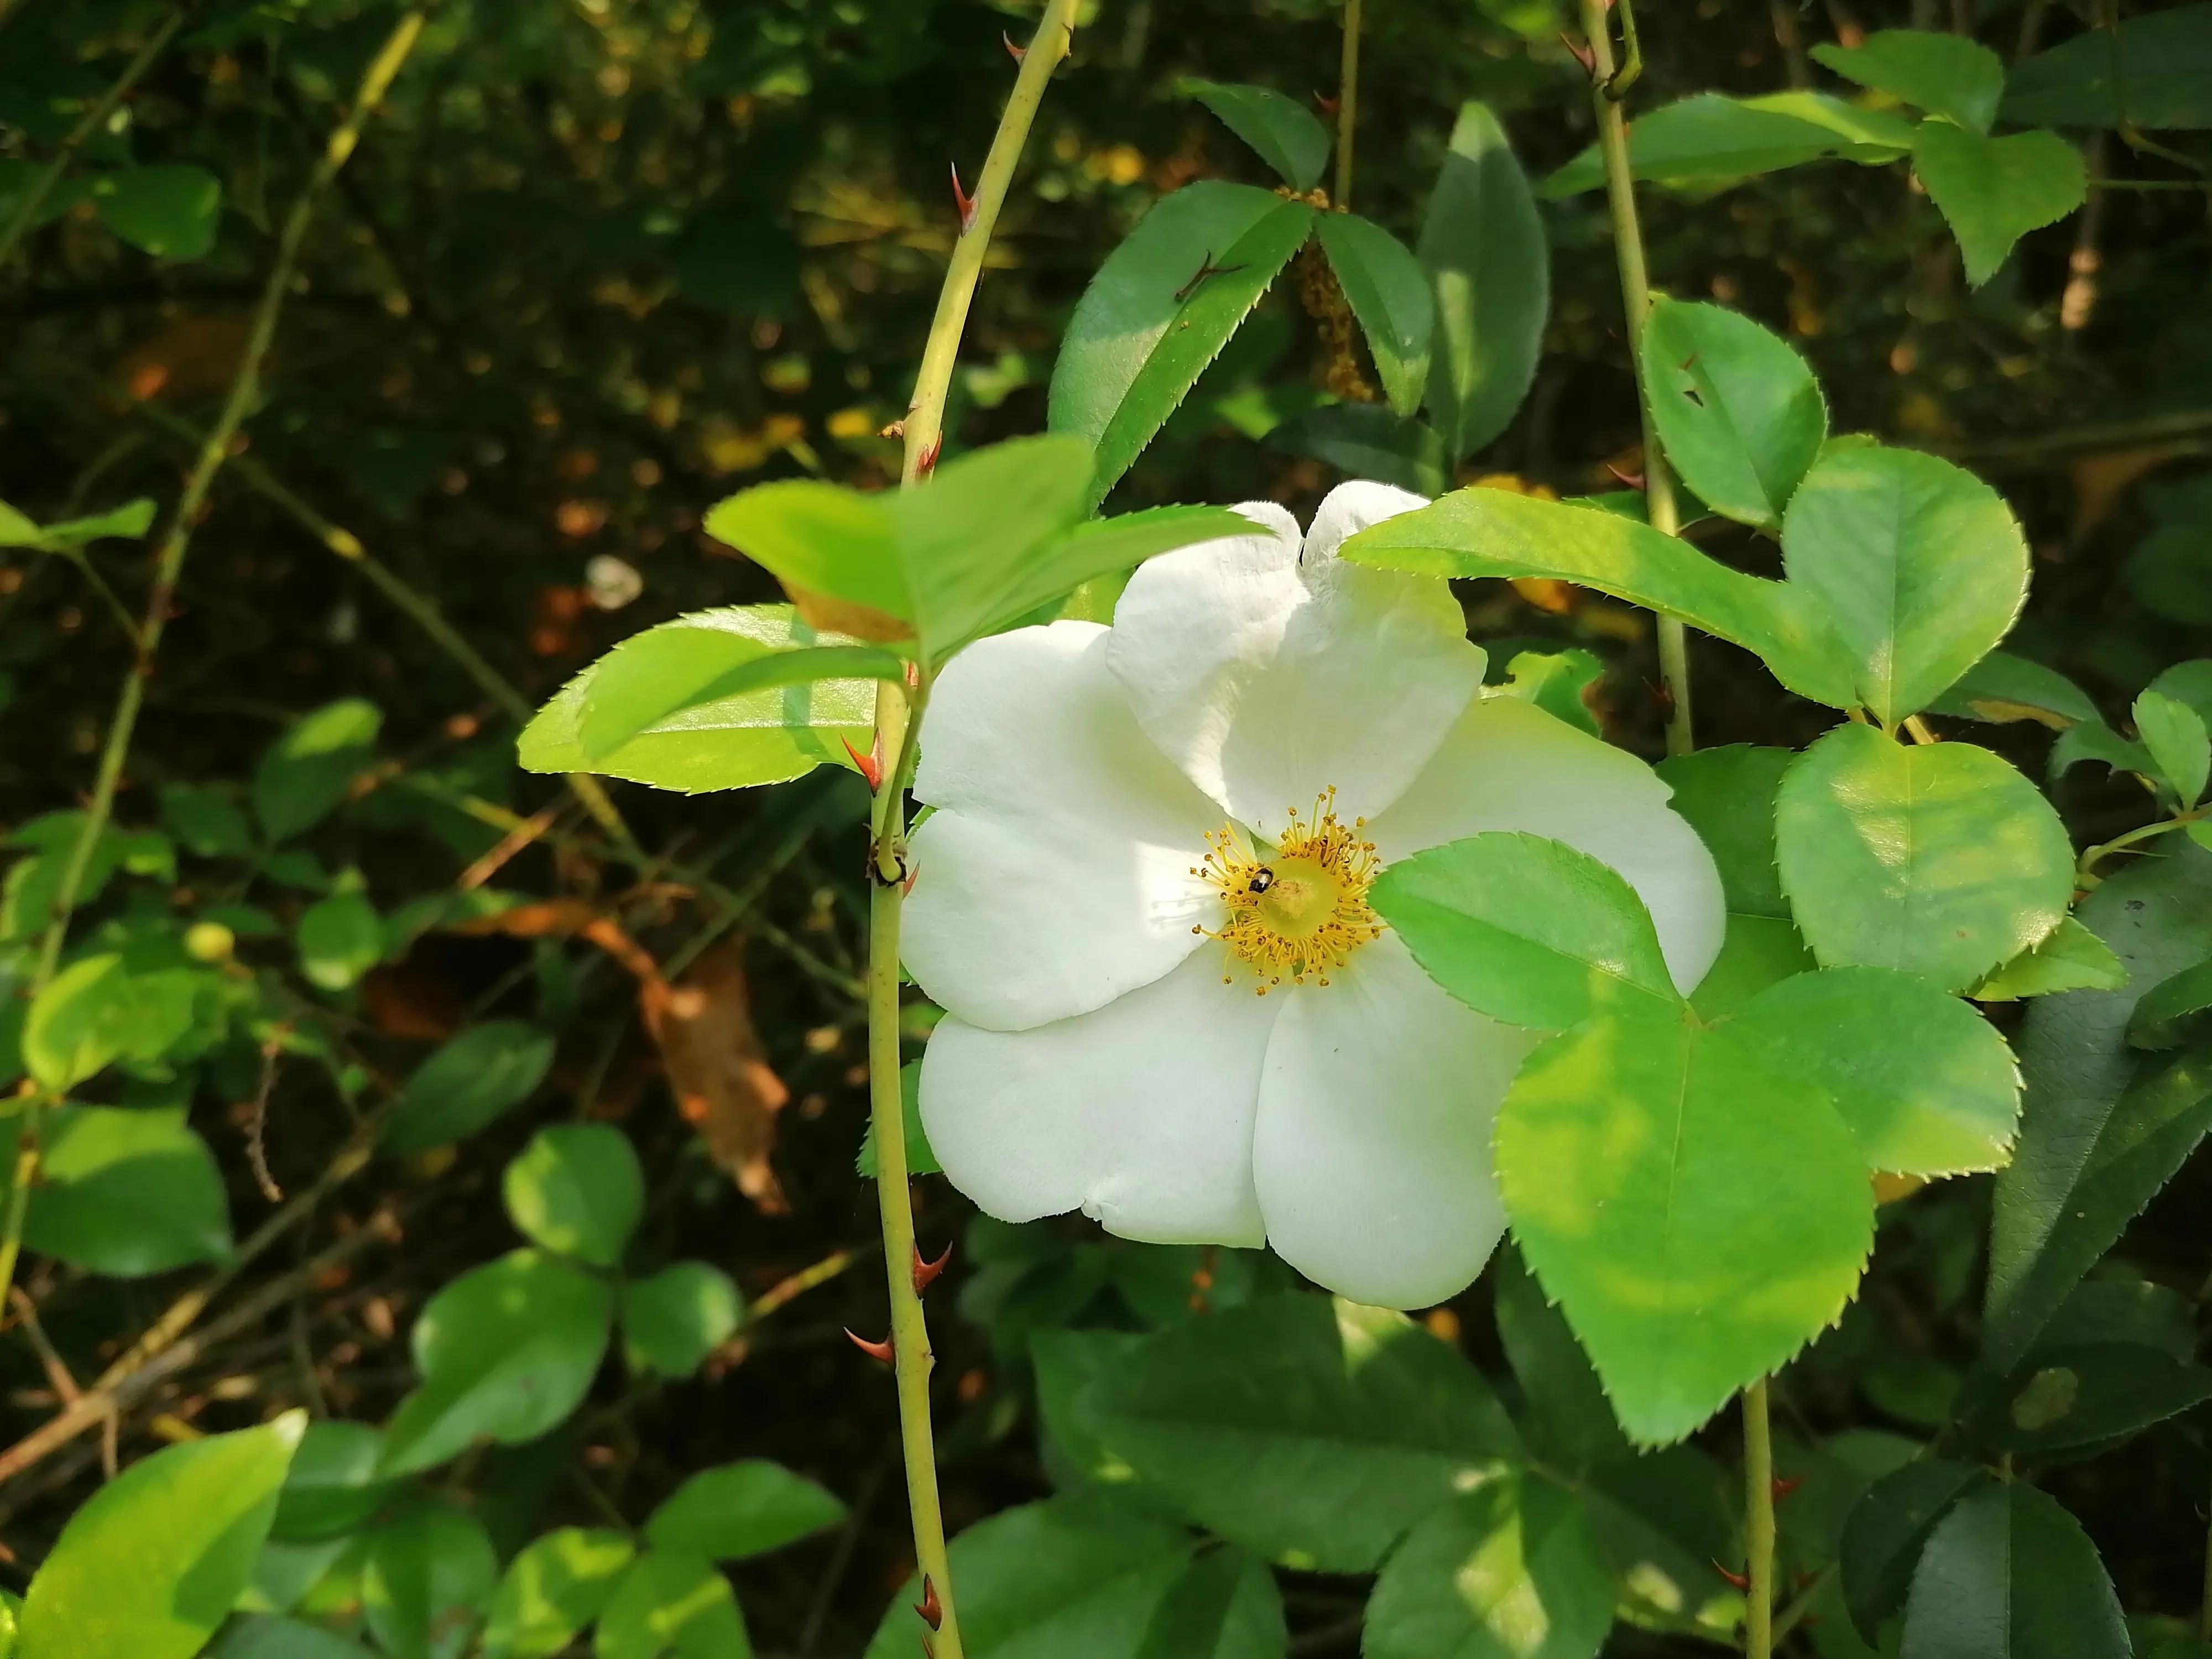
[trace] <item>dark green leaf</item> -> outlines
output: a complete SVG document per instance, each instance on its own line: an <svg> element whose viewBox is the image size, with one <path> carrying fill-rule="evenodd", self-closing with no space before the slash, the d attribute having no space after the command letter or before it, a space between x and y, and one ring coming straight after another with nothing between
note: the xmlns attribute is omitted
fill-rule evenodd
<svg viewBox="0 0 2212 1659"><path fill-rule="evenodd" d="M222 192L220 180L204 169L190 164L136 167L102 174L94 182L89 193L104 223L121 239L159 258L198 259L212 251L219 222Z"/></svg>
<svg viewBox="0 0 2212 1659"><path fill-rule="evenodd" d="M646 1278L627 1281L620 1291L620 1314L624 1338L633 1360L669 1376L688 1376L736 1330L744 1316L744 1300L735 1284L724 1271L702 1261L678 1261Z"/></svg>
<svg viewBox="0 0 2212 1659"><path fill-rule="evenodd" d="M189 1659L202 1650L246 1585L276 1509L279 1487L306 1423L305 1413L294 1411L257 1428L210 1437L161 1450L137 1462L100 1489L72 1516L33 1579L19 1613L18 1659Z"/></svg>
<svg viewBox="0 0 2212 1659"><path fill-rule="evenodd" d="M191 852L203 857L239 858L252 853L253 844L252 830L231 793L217 787L184 783L165 784L161 792L161 822L179 844Z"/></svg>
<svg viewBox="0 0 2212 1659"><path fill-rule="evenodd" d="M1219 1534L1281 1563L1331 1571L1371 1571L1398 1536L1437 1502L1521 1455L1517 1435L1477 1373L1462 1358L1401 1315L1307 1295L1269 1297L1163 1331L1109 1366L1084 1397L1082 1414L1087 1430L1146 1482Z"/></svg>
<svg viewBox="0 0 2212 1659"><path fill-rule="evenodd" d="M1493 441L1506 427L1532 383L1549 307L1549 244L1527 179L1495 114L1482 102L1462 104L1434 188L1430 197L1415 252L1433 281L1437 317L1425 404L1441 443L1443 471Z"/></svg>
<svg viewBox="0 0 2212 1659"><path fill-rule="evenodd" d="M1767 529L1778 526L1792 495L1820 453L1826 435L1826 406L1810 368L1792 348L1754 320L1719 306L1662 298L1653 303L1640 346L1644 386L1667 455L1692 489L1716 512Z"/></svg>
<svg viewBox="0 0 2212 1659"><path fill-rule="evenodd" d="M768 1553L839 1523L848 1513L843 1503L821 1486L769 1461L748 1460L695 1473L655 1510L645 1526L645 1537L654 1548L685 1552L713 1560L739 1560Z"/></svg>
<svg viewBox="0 0 2212 1659"><path fill-rule="evenodd" d="M382 1472L397 1476L436 1467L483 1437L514 1445L538 1438L564 1419L587 1391L605 1351L611 1314L612 1294L605 1285L562 1260L520 1249L452 1281L428 1302L412 1329L411 1350L423 1382L400 1403L388 1427Z"/></svg>
<svg viewBox="0 0 2212 1659"><path fill-rule="evenodd" d="M1682 1007L1649 915L1624 877L1598 860L1565 844L1532 835L1501 832L1476 835L1395 861L1383 871L1369 896L1376 913L1398 933L1423 969L1449 994L1493 1019L1534 1029L1565 1030L1603 1012L1665 1020Z"/></svg>
<svg viewBox="0 0 2212 1659"><path fill-rule="evenodd" d="M1914 29L1881 29L1851 46L1826 43L1814 46L1810 55L1838 75L1982 134L1990 130L2006 86L2004 62L1996 52L1961 35Z"/></svg>
<svg viewBox="0 0 2212 1659"><path fill-rule="evenodd" d="M1332 146L1330 134L1304 106L1267 88L1186 78L1177 84L1179 92L1204 104L1254 150L1295 191L1307 191L1319 183Z"/></svg>
<svg viewBox="0 0 2212 1659"><path fill-rule="evenodd" d="M1530 1433L1547 1456L1558 1458L1571 1474L1632 1455L1633 1450L1620 1428L1597 1376L1560 1311L1547 1299L1516 1249L1503 1250L1493 1271L1497 1319L1501 1341L1524 1395Z"/></svg>
<svg viewBox="0 0 2212 1659"><path fill-rule="evenodd" d="M1428 275L1410 251L1379 225L1346 211L1320 215L1316 228L1322 247L1368 344L1390 409L1409 417L1419 404L1428 376L1436 308Z"/></svg>
<svg viewBox="0 0 2212 1659"><path fill-rule="evenodd" d="M2100 718L2093 716L2063 729L2051 749L2047 765L2048 776L2056 780L2085 761L2102 763L2117 772L2133 773L2148 781L2154 766L2143 745L2121 737Z"/></svg>
<svg viewBox="0 0 2212 1659"><path fill-rule="evenodd" d="M2033 131L1994 137L1964 131L1941 120L1924 122L1914 141L1914 169L1958 240L1970 286L1978 287L1994 275L2021 236L2069 215L2086 198L2086 172L2079 151L2053 132Z"/></svg>
<svg viewBox="0 0 2212 1659"><path fill-rule="evenodd" d="M2100 719L2095 703L2069 679L2039 663L2002 651L1991 651L1973 665L1942 696L1929 705L1929 712L1995 723L2029 720L2061 731L2075 723Z"/></svg>
<svg viewBox="0 0 2212 1659"><path fill-rule="evenodd" d="M226 1625L212 1645L204 1650L204 1659L371 1659L370 1650L350 1639L316 1626L285 1618L256 1614L235 1617Z"/></svg>
<svg viewBox="0 0 2212 1659"><path fill-rule="evenodd" d="M2035 787L1992 752L1962 742L1906 746L1869 725L1850 723L1836 728L1808 750L1789 770L1778 799L1778 863L1799 926L1823 966L1883 966L1923 975L1945 989L1960 990L2049 934L2065 914L2073 890L2074 853L2063 824Z"/></svg>
<svg viewBox="0 0 2212 1659"><path fill-rule="evenodd" d="M1602 1017L1538 1048L1524 1063L1498 1114L1496 1133L1497 1170L1516 1241L1547 1293L1556 1297L1595 1366L1622 1425L1637 1442L1661 1445L1687 1436L1742 1386L1776 1370L1843 1311L1872 1243L1872 1200L1859 1147L1816 1086L1768 1067L1763 1055L1725 1026Z"/></svg>
<svg viewBox="0 0 2212 1659"><path fill-rule="evenodd" d="M606 1529L569 1527L545 1533L521 1550L509 1565L489 1606L482 1644L483 1659L545 1659L562 1651L585 1626L600 1614L636 1552L624 1534Z"/></svg>
<svg viewBox="0 0 2212 1659"><path fill-rule="evenodd" d="M1872 166L1896 159L1911 145L1912 124L1880 112L1856 110L1839 100L1808 93L1743 100L1706 92L1639 115L1629 129L1631 161L1634 177L1674 187L1709 189L1815 160L1838 156ZM1593 145L1542 182L1537 194L1554 200L1601 186L1602 162Z"/></svg>
<svg viewBox="0 0 2212 1659"><path fill-rule="evenodd" d="M1831 450L1813 468L1790 501L1781 534L1789 580L1816 601L1852 663L1859 699L1883 724L1893 724L1930 703L2008 633L2026 597L2029 555L2020 527L2000 497L1974 476L1934 456L1872 445Z"/></svg>
<svg viewBox="0 0 2212 1659"><path fill-rule="evenodd" d="M1989 1420L1970 1431L1991 1451L2045 1457L2109 1447L2212 1398L2212 1371L2154 1347L2116 1343L2075 1348L2039 1348L2035 1358L2021 1367L1997 1396Z"/></svg>
<svg viewBox="0 0 2212 1659"><path fill-rule="evenodd" d="M1730 913L1787 921L1790 914L1775 856L1774 806L1783 776L1796 756L1789 750L1734 744L1662 759L1655 769L1673 792L1670 805L1690 823L1715 857Z"/></svg>
<svg viewBox="0 0 2212 1659"><path fill-rule="evenodd" d="M1403 420L1380 404L1326 404L1305 410L1273 428L1265 440L1270 448L1316 459L1351 477L1391 483L1419 494L1433 495L1443 488L1448 476L1444 442L1437 432L1418 421Z"/></svg>
<svg viewBox="0 0 2212 1659"><path fill-rule="evenodd" d="M186 1124L183 1108L64 1106L49 1113L43 1127L40 1179L32 1194L23 1235L28 1247L92 1272L119 1277L140 1277L230 1255L233 1243L222 1173L206 1142ZM0 1133L11 1170L19 1119Z"/></svg>
<svg viewBox="0 0 2212 1659"><path fill-rule="evenodd" d="M367 1423L325 1419L309 1425L294 1456L282 1491L270 1534L273 1539L295 1543L344 1535L365 1522L386 1502L396 1484L378 1474L384 1445L383 1431Z"/></svg>
<svg viewBox="0 0 2212 1659"><path fill-rule="evenodd" d="M455 1141L476 1132L528 1097L538 1086L551 1064L555 1045L551 1037L518 1020L489 1021L461 1033L429 1057L410 1075L392 1109L382 1138L386 1151L404 1155Z"/></svg>
<svg viewBox="0 0 2212 1659"><path fill-rule="evenodd" d="M459 1659L470 1650L480 1613L493 1595L500 1574L496 1554L481 1521L441 1502L416 1502L386 1519L369 1536L361 1584L363 1613L369 1631L390 1659Z"/></svg>
<svg viewBox="0 0 2212 1659"><path fill-rule="evenodd" d="M2212 960L2207 960L2164 979L2143 993L2128 1021L2128 1038L2133 1045L2151 1049L2175 1047L2179 1039L2178 1024L2212 1006Z"/></svg>
<svg viewBox="0 0 2212 1659"><path fill-rule="evenodd" d="M1962 1495L1989 1481L1986 1473L1970 1464L1939 1458L1911 1462L1875 1482L1852 1508L1844 1528L1839 1556L1845 1603L1856 1630L1870 1644L1879 1641L1881 1626L1904 1607L1917 1565L1929 1535Z"/></svg>
<svg viewBox="0 0 2212 1659"><path fill-rule="evenodd" d="M741 1613L728 1580L708 1560L681 1552L653 1549L636 1559L617 1582L600 1616L593 1651L597 1659L749 1659L752 1651Z"/></svg>
<svg viewBox="0 0 2212 1659"><path fill-rule="evenodd" d="M1253 187L1208 180L1191 185L1161 199L1100 267L1071 318L1052 379L1048 420L1052 431L1080 435L1097 451L1090 499L1103 499L1174 410L1313 228L1314 209Z"/></svg>
<svg viewBox="0 0 2212 1659"><path fill-rule="evenodd" d="M1192 1559L1158 1602L1133 1659L1283 1659L1290 1649L1281 1595L1267 1565L1231 1547L1203 1553Z"/></svg>
<svg viewBox="0 0 2212 1659"><path fill-rule="evenodd" d="M256 813L269 840L279 842L311 827L345 799L355 777L374 763L373 748L383 716L375 705L358 698L337 701L301 717L266 752L257 767L252 787Z"/></svg>
<svg viewBox="0 0 2212 1659"><path fill-rule="evenodd" d="M2118 1603L2094 1546L2075 1520L2051 1498L2021 1481L1988 1483L1963 1497L1929 1535L1905 1603L1901 1659L2129 1659L2131 1648Z"/></svg>
<svg viewBox="0 0 2212 1659"><path fill-rule="evenodd" d="M1387 520L1346 540L1342 555L1357 563L1454 577L1551 577L1587 586L1674 617L1758 653L1784 686L1836 708L1850 705L1850 673L1809 597L1792 586L1747 575L1719 563L1680 540L1614 514L1533 498L1504 489L1477 487L1458 490L1419 510Z"/></svg>
<svg viewBox="0 0 2212 1659"><path fill-rule="evenodd" d="M2118 52L2110 30L2095 27L2012 67L2002 112L2008 120L2023 125L2118 128L2123 120L2148 130L2212 128L2212 4L2193 3L2123 19L2118 28Z"/></svg>
<svg viewBox="0 0 2212 1659"><path fill-rule="evenodd" d="M644 1176L629 1138L622 1129L602 1122L552 1126L541 1130L504 1172L502 1190L508 1215L519 1231L543 1247L597 1267L616 1267L643 1211Z"/></svg>

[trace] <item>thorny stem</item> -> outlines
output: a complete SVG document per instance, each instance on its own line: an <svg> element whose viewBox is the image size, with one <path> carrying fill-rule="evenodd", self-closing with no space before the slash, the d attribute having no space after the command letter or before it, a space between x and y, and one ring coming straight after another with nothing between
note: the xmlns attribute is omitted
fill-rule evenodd
<svg viewBox="0 0 2212 1659"><path fill-rule="evenodd" d="M270 274L253 317L244 353L221 414L201 446L156 555L148 605L96 770L93 795L58 884L27 994L33 1001L52 982L72 911L97 845L104 834L196 520L236 435L258 397L259 368L267 354L315 202L353 152L367 116L374 110L416 43L426 17L420 9L405 13L368 68L347 117L331 136L324 154L283 224ZM25 1096L25 1114L5 1215L0 1221L0 1303L13 1281L31 1188L37 1178L45 1097Z"/></svg>
<svg viewBox="0 0 2212 1659"><path fill-rule="evenodd" d="M1582 18L1591 58L1593 98L1626 319L1629 350L1638 387L1648 520L1654 528L1671 536L1680 527L1673 480L1652 416L1650 397L1643 383L1640 346L1651 301L1628 150L1627 125L1619 97L1640 65L1629 0L1620 0L1625 37L1631 57L1617 73L1604 0L1581 0ZM1686 753L1693 745L1692 700L1684 624L1675 618L1660 615L1656 624L1661 675L1668 702L1666 743L1669 754Z"/></svg>
<svg viewBox="0 0 2212 1659"><path fill-rule="evenodd" d="M1349 210L1353 175L1363 0L1346 0L1343 26L1338 106L1336 113L1336 143L1334 204L1338 210Z"/></svg>
<svg viewBox="0 0 2212 1659"><path fill-rule="evenodd" d="M33 182L5 227L0 228L0 264L4 264L36 222L44 205L59 183L76 152L101 130L126 94L156 62L192 10L191 4L179 4L148 38L117 81L86 112L63 140L53 159ZM0 3L0 21L4 21L10 7Z"/></svg>
<svg viewBox="0 0 2212 1659"><path fill-rule="evenodd" d="M868 852L872 892L866 991L871 1107L902 1450L916 1559L940 1611L931 1648L937 1659L963 1659L939 1494L928 1389L933 1358L914 1267L916 1258L901 1083L899 940L907 869L904 792L916 761L918 731L929 681L922 675L911 688L884 681L876 700L875 749L883 763ZM944 408L964 326L992 233L1049 78L1072 44L1077 0L1048 0L1005 107L947 268L903 426L902 484L913 488L933 468L942 441Z"/></svg>
<svg viewBox="0 0 2212 1659"><path fill-rule="evenodd" d="M1748 1586L1746 1630L1747 1659L1771 1659L1773 1639L1773 1601L1776 1530L1774 1510L1768 1383L1764 1377L1744 1389L1742 1402L1747 1493L1747 1538Z"/></svg>

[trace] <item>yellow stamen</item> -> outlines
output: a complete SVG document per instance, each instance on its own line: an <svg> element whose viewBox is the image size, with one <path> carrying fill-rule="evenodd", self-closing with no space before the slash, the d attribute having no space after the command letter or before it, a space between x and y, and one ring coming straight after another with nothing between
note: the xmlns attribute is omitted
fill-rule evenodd
<svg viewBox="0 0 2212 1659"><path fill-rule="evenodd" d="M1194 929L1216 938L1262 976L1255 994L1264 995L1287 974L1295 984L1329 984L1328 972L1344 966L1353 951L1383 931L1365 901L1378 866L1376 845L1363 836L1364 818L1346 825L1336 816L1333 787L1316 801L1310 824L1294 809L1287 814L1288 826L1272 852L1257 847L1233 823L1207 836L1209 851L1202 866L1192 868L1220 894L1229 915L1220 929Z"/></svg>

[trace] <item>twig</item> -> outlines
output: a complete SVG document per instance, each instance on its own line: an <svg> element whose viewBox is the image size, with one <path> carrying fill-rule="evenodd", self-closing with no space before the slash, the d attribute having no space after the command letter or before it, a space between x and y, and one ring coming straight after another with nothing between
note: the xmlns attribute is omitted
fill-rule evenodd
<svg viewBox="0 0 2212 1659"><path fill-rule="evenodd" d="M1354 174L1354 146L1358 105L1358 76L1363 0L1345 0L1336 125L1334 206L1342 210L1349 208Z"/></svg>
<svg viewBox="0 0 2212 1659"><path fill-rule="evenodd" d="M104 126L125 95L149 70L185 22L191 9L189 4L179 4L148 39L118 78L64 138L53 160L33 182L13 217L0 232L0 264L4 264L34 224L44 204L58 185L74 154ZM5 21L6 12L0 9L0 21Z"/></svg>
<svg viewBox="0 0 2212 1659"><path fill-rule="evenodd" d="M1746 1659L1771 1659L1773 1644L1773 1586L1776 1536L1768 1385L1764 1377L1744 1389L1741 1406L1744 1431L1747 1512L1746 1529L1749 1584L1747 1610Z"/></svg>
<svg viewBox="0 0 2212 1659"><path fill-rule="evenodd" d="M319 196L354 151L362 127L413 47L425 21L423 9L405 13L369 64L346 120L337 128L283 227L269 276L223 410L199 451L154 562L154 577L132 665L127 672L99 762L92 798L58 884L28 991L33 1002L53 980L78 894L112 812L115 795L197 518L258 392L260 368L270 347L293 270ZM29 1194L37 1179L46 1100L34 1094L23 1114L13 1183L0 1227L0 1295L11 1285L20 1251Z"/></svg>

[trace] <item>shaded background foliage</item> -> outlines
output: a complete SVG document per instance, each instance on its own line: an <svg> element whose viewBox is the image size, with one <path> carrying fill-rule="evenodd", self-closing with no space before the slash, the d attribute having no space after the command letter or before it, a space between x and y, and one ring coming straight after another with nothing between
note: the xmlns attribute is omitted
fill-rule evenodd
<svg viewBox="0 0 2212 1659"><path fill-rule="evenodd" d="M405 1338L426 1300L461 1271L514 1247L500 1173L537 1128L572 1119L614 1121L646 1173L635 1261L706 1260L776 1310L724 1339L698 1375L653 1384L611 1366L550 1442L470 1455L443 1477L506 1553L556 1523L635 1520L695 1469L769 1456L826 1483L850 1518L736 1571L763 1652L858 1651L909 1567L890 1389L842 1337L879 1325L872 1194L851 1170L866 1105L857 999L863 908L857 780L823 773L790 791L689 800L623 788L617 801L644 853L630 861L550 781L518 774L513 721L315 526L342 526L533 702L640 627L708 605L776 598L773 582L701 531L703 512L739 486L785 476L896 478L899 416L956 227L948 167L972 183L1031 15L961 0L580 0L447 5L314 219L242 465L225 475L198 529L117 813L182 848L121 849L100 915L223 920L250 1006L210 1039L203 1063L102 1097L181 1103L216 1151L219 1256L282 1213L281 1243L256 1255L218 1308L274 1287L258 1315L132 1397L116 1418L124 1458L284 1404L380 1422L412 1383ZM1833 425L1952 454L1995 478L2022 516L2037 556L2031 605L2008 647L2063 670L2115 714L2212 623L2206 206L2200 194L2100 191L2084 214L2031 235L1988 286L1970 291L1936 210L1901 167L1802 167L1701 201L1655 194L1646 205L1655 279L1672 293L1724 301L1790 336L1819 368ZM167 258L133 244L95 197L67 206L0 274L0 495L43 524L149 496L164 505L229 385L271 236L394 10L343 0L202 4L79 167L196 167L219 186ZM1060 331L1087 280L1148 204L1194 178L1271 183L1181 78L1257 82L1309 100L1334 88L1339 9L1301 1L1133 0L1089 19L1056 81L991 253L947 420L951 446L1037 430ZM962 1525L1045 1491L1028 1338L1041 1326L1148 1324L1289 1276L1272 1261L1103 1243L1082 1224L970 1228L941 1182L920 1188L923 1234L956 1256L961 1317L938 1316L947 1510ZM1589 141L1588 86L1549 0L1393 0L1370 7L1355 198L1409 242L1463 100L1488 101L1533 175ZM40 817L80 799L131 654L114 607L144 602L146 551L129 539L0 556L0 816L35 861ZM1989 1183L1962 1180L1887 1211L1875 1265L1843 1326L1794 1370L1784 1423L1797 1436L1940 1429L1972 1351ZM1601 197L1545 204L1553 303L1531 395L1511 428L1461 471L1510 474L1566 495L1637 471L1635 404ZM1338 475L1277 430L1326 395L1312 321L1280 283L1120 488L1115 504L1271 497L1306 511ZM2201 1571L2207 1469L2201 1419L2179 1419L2051 1481L2095 1537L2125 1604L2180 1613ZM1640 98L1833 83L1807 44L1883 26L1955 21L1903 0L1650 6ZM138 0L30 0L0 10L0 208L170 8ZM131 1279L38 1255L1 1352L12 1442L65 1404L207 1267ZM525 1022L552 1037L542 1082L453 1152L386 1158L283 1211L439 1043L488 1019ZM1589 695L1609 737L1656 755L1662 716L1648 616L1555 584L1469 588L1476 637L1530 639L1595 653L1605 672ZM195 831L180 789L237 806L274 787L266 756L295 720L338 699L362 699L334 789L281 845ZM1699 740L1802 743L1821 727L1747 655L1698 641ZM10 1466L0 1505L18 1584L100 1476L98 1436ZM2202 1301L2202 1167L2189 1167L2127 1236L2122 1267ZM1352 1652L1358 1597L1342 1581L1294 1579L1289 1603L1299 1652ZM2078 838L2101 840L2142 822L2135 786L2083 769L2057 786ZM1729 1559L1732 1495L1653 1475L1691 1559ZM2006 54L2079 32L2064 3L1954 7ZM1431 1318L1494 1376L1505 1376L1488 1280ZM1732 526L1704 526L1709 550L1770 570L1771 548ZM380 1228L383 1240L304 1279L281 1276L341 1238ZM2014 725L1992 740L2039 774L2046 735ZM1617 1651L1692 1651L1690 1638L1620 1629ZM2136 159L2110 134L2090 141L2095 176Z"/></svg>

